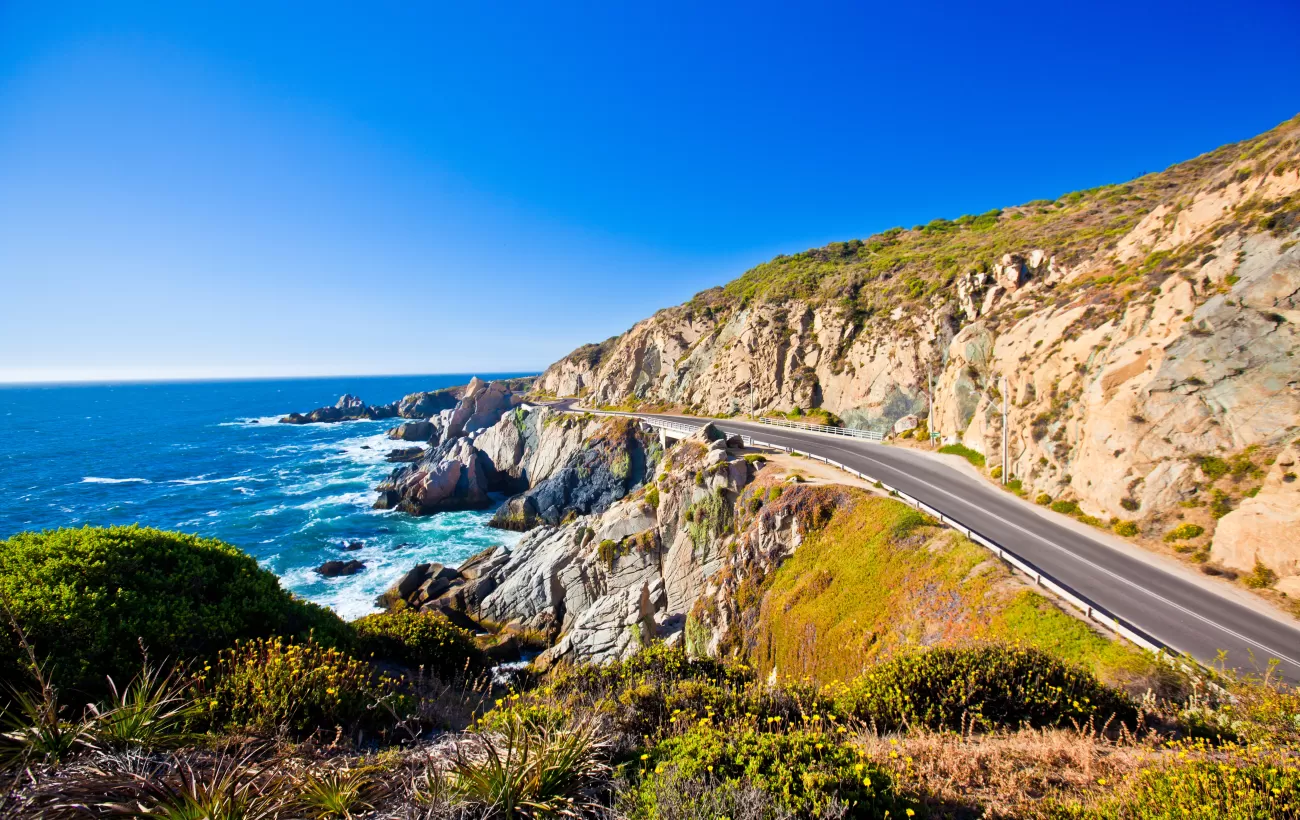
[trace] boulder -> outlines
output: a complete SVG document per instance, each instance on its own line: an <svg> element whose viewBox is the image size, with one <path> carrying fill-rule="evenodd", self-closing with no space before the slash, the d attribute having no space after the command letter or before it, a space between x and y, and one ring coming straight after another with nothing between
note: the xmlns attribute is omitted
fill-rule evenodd
<svg viewBox="0 0 1300 820"><path fill-rule="evenodd" d="M352 541L343 543L342 548L346 551L356 551L361 550L364 546L364 542L360 541Z"/></svg>
<svg viewBox="0 0 1300 820"><path fill-rule="evenodd" d="M385 460L391 463L408 463L416 461L424 454L426 448L420 447L409 447L393 449L385 456Z"/></svg>
<svg viewBox="0 0 1300 820"><path fill-rule="evenodd" d="M716 441L723 440L725 444L726 435L712 422L708 422L698 429L688 437L688 440L698 441L707 444Z"/></svg>
<svg viewBox="0 0 1300 820"><path fill-rule="evenodd" d="M919 417L914 414L909 414L903 416L896 421L893 428L895 434L900 434L912 430L918 427L920 423Z"/></svg>
<svg viewBox="0 0 1300 820"><path fill-rule="evenodd" d="M1241 505L1220 520L1214 534L1210 557L1225 566L1245 572L1252 572L1258 561L1282 577L1300 576L1300 467L1297 446L1293 443L1280 453L1256 496L1242 500Z"/></svg>
<svg viewBox="0 0 1300 820"><path fill-rule="evenodd" d="M434 437L435 429L434 425L428 420L422 420L403 423L387 431L387 438L394 440L417 442L428 442Z"/></svg>
<svg viewBox="0 0 1300 820"><path fill-rule="evenodd" d="M342 561L338 560L330 560L317 567L315 571L323 577L337 577L354 575L364 570L366 566L364 562L357 560Z"/></svg>
<svg viewBox="0 0 1300 820"><path fill-rule="evenodd" d="M478 452L469 440L458 438L444 443L428 451L420 460L395 469L376 489L381 494L374 506L378 509L398 509L411 514L420 515L449 510L480 509L489 505L489 476Z"/></svg>
<svg viewBox="0 0 1300 820"><path fill-rule="evenodd" d="M397 415L403 418L418 419L427 419L445 410L449 410L455 407L465 386L458 386L430 392L423 392L406 395L399 403Z"/></svg>
<svg viewBox="0 0 1300 820"><path fill-rule="evenodd" d="M726 439L726 447L732 449L740 449L744 448L744 441L742 436L738 435L734 435Z"/></svg>

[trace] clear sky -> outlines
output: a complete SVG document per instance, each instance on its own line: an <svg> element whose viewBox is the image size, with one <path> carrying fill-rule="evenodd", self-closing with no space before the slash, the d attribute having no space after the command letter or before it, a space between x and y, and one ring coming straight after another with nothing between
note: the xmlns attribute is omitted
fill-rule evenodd
<svg viewBox="0 0 1300 820"><path fill-rule="evenodd" d="M1300 111L1300 5L1293 0L1048 3L477 2L68 2L0 0L0 381L538 370L582 342L602 339L776 254L1130 178L1270 128Z"/></svg>

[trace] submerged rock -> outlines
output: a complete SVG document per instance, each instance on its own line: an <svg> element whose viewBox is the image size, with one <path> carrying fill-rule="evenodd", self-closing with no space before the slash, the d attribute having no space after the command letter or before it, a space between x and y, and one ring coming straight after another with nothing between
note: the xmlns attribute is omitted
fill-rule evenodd
<svg viewBox="0 0 1300 820"><path fill-rule="evenodd" d="M342 561L338 560L329 560L318 567L314 570L323 577L329 577L351 576L363 571L367 566L364 562L357 560Z"/></svg>
<svg viewBox="0 0 1300 820"><path fill-rule="evenodd" d="M393 449L386 455L385 460L391 463L405 463L417 461L425 452L425 448L421 447L410 447Z"/></svg>

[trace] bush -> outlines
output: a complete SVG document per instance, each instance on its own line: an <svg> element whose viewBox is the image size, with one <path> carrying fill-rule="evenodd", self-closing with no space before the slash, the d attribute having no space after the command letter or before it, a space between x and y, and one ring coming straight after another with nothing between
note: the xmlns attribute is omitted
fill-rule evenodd
<svg viewBox="0 0 1300 820"><path fill-rule="evenodd" d="M323 646L312 640L296 644L278 637L237 643L234 648L222 651L215 664L207 668L195 687L194 696L202 722L212 728L241 730L258 734L275 734L284 728L301 737L319 730L329 733L337 726L349 734L388 731L413 712L413 697L404 693L400 681L378 672L374 667L335 648Z"/></svg>
<svg viewBox="0 0 1300 820"><path fill-rule="evenodd" d="M1206 817L1239 819L1296 817L1300 808L1300 773L1293 764L1246 763L1198 760L1161 769L1148 769L1140 775L1135 786L1118 807L1118 816L1140 820L1178 820L1189 817Z"/></svg>
<svg viewBox="0 0 1300 820"><path fill-rule="evenodd" d="M705 780L710 788L726 792L754 786L792 817L817 817L835 802L848 807L848 818L904 817L907 803L895 794L891 777L859 751L839 742L835 736L824 732L798 730L785 733L769 733L756 730L728 731L705 724L685 734L662 741L652 751L646 765L651 768L638 789L636 817L656 817L663 792L655 787L657 778L664 777L672 781Z"/></svg>
<svg viewBox="0 0 1300 820"><path fill-rule="evenodd" d="M960 444L951 444L940 448L938 452L949 454L957 455L967 459L972 465L978 468L983 468L985 465L985 456Z"/></svg>
<svg viewBox="0 0 1300 820"><path fill-rule="evenodd" d="M1164 541L1169 542L1192 539L1198 537L1204 533L1204 528L1198 524L1185 523L1169 531L1164 537Z"/></svg>
<svg viewBox="0 0 1300 820"><path fill-rule="evenodd" d="M304 635L314 628L317 640L332 644L346 641L346 625L327 609L295 599L279 586L278 579L237 548L216 540L147 528L123 527L64 529L19 534L0 544L0 591L40 657L49 660L49 672L59 687L95 696L106 693L106 675L120 681L129 680L141 665L141 641L154 657L176 660L212 656L241 638L262 637L275 633ZM0 631L0 683L27 685L26 672L19 666L17 640L7 624Z"/></svg>
<svg viewBox="0 0 1300 820"><path fill-rule="evenodd" d="M1100 724L1114 717L1132 726L1138 713L1127 696L1100 683L1090 674L1036 649L992 645L969 649L936 649L902 657L879 665L851 683L836 698L836 710L844 716L877 723L882 729L915 726L957 730L976 727L1065 726L1094 719Z"/></svg>
<svg viewBox="0 0 1300 820"><path fill-rule="evenodd" d="M1047 506L1051 504L1053 500L1049 494L1041 493L1035 498L1035 503L1041 506Z"/></svg>
<svg viewBox="0 0 1300 820"><path fill-rule="evenodd" d="M1249 587L1259 589L1270 587L1278 580L1278 574L1257 559L1253 571L1243 579L1245 584Z"/></svg>
<svg viewBox="0 0 1300 820"><path fill-rule="evenodd" d="M660 493L658 487L652 485L646 490L645 497L645 501L653 508L657 509L660 502Z"/></svg>
<svg viewBox="0 0 1300 820"><path fill-rule="evenodd" d="M486 659L469 632L453 625L447 618L439 614L403 609L395 612L383 612L365 616L353 622L358 652L362 657L395 662L411 667L421 667L446 680L458 673L482 671L486 666Z"/></svg>
<svg viewBox="0 0 1300 820"><path fill-rule="evenodd" d="M1129 537L1135 536L1139 534L1139 528L1136 522L1126 520L1116 521L1112 528L1117 535Z"/></svg>
<svg viewBox="0 0 1300 820"><path fill-rule="evenodd" d="M1196 460L1203 474L1211 481L1215 481L1228 474L1230 470L1230 466L1227 461L1216 456L1204 456L1196 458Z"/></svg>
<svg viewBox="0 0 1300 820"><path fill-rule="evenodd" d="M1072 501L1059 500L1051 503L1050 508L1054 511L1062 514L1073 515L1079 512L1078 502Z"/></svg>

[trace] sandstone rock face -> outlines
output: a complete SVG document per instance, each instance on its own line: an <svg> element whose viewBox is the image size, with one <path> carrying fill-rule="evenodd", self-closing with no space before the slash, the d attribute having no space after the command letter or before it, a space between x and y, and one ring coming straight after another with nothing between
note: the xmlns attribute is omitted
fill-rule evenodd
<svg viewBox="0 0 1300 820"><path fill-rule="evenodd" d="M1279 575L1279 586L1289 588L1296 582L1280 583L1300 576L1300 468L1297 446L1293 444L1283 450L1270 470L1258 495L1243 501L1239 508L1229 513L1220 521L1215 533L1211 554L1212 558L1226 566L1250 573L1258 561Z"/></svg>
<svg viewBox="0 0 1300 820"><path fill-rule="evenodd" d="M1062 260L1042 248L1024 247L947 277L946 286L905 305L881 304L870 321L847 314L836 299L744 300L713 291L642 321L614 340L582 349L551 366L539 380L540 388L597 404L642 400L671 403L709 414L820 407L839 415L848 425L886 431L910 415L927 416L931 431L1001 462L1002 392L1008 392L1009 469L1029 493L1076 499L1087 514L1163 527L1198 487L1197 456L1236 454L1252 446L1276 448L1300 433L1300 225L1295 216L1300 189L1300 154L1291 133L1289 159L1273 172L1242 177L1227 166L1143 216L1115 243Z"/></svg>

